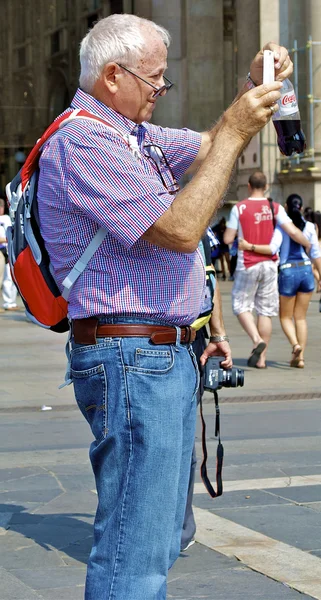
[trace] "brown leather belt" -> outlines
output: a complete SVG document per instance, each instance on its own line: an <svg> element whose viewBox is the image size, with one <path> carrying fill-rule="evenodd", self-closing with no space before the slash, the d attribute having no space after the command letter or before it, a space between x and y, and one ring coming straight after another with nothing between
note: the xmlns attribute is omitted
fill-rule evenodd
<svg viewBox="0 0 321 600"><path fill-rule="evenodd" d="M96 344L96 338L127 337L148 337L153 344L175 344L177 335L175 327L167 326L134 323L122 324L99 324L97 317L90 317L88 318L72 320L72 332L75 343L90 345ZM195 340L196 330L188 326L180 327L181 332L180 343L190 343Z"/></svg>

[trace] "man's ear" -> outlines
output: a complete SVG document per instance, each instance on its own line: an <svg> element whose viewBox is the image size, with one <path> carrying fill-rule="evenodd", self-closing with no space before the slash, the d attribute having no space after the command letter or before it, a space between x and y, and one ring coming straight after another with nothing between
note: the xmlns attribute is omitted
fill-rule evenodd
<svg viewBox="0 0 321 600"><path fill-rule="evenodd" d="M119 83L121 75L119 67L116 63L107 63L104 67L102 71L101 76L103 82L107 89L108 89L109 93L114 94L118 91L119 87Z"/></svg>

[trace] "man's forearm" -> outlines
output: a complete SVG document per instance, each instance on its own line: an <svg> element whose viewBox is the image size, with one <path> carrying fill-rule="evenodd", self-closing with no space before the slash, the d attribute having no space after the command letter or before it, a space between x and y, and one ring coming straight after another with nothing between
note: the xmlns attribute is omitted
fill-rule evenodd
<svg viewBox="0 0 321 600"><path fill-rule="evenodd" d="M233 135L232 130L225 126L221 122L210 150L205 160L191 182L178 194L171 206L146 233L143 237L149 241L175 251L186 252L193 252L197 248L199 241L221 203L227 189L234 165L245 143L240 137Z"/></svg>
<svg viewBox="0 0 321 600"><path fill-rule="evenodd" d="M320 278L321 280L321 259L320 257L318 258L313 259L313 263L316 267L318 271Z"/></svg>

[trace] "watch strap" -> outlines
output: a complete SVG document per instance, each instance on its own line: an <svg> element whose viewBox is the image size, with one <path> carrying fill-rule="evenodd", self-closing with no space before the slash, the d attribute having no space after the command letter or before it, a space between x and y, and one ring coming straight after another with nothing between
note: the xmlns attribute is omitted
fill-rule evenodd
<svg viewBox="0 0 321 600"><path fill-rule="evenodd" d="M225 335L221 336L219 335L215 335L217 336L210 336L210 343L217 343L225 341L229 342L229 337Z"/></svg>

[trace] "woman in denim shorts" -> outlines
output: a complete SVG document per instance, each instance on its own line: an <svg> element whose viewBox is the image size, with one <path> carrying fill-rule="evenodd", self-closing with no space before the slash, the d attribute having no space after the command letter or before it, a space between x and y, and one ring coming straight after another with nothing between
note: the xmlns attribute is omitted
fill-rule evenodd
<svg viewBox="0 0 321 600"><path fill-rule="evenodd" d="M304 352L307 340L307 328L306 315L314 287L314 279L311 260L315 265L321 277L321 254L314 224L305 220L302 215L303 200L298 194L292 194L287 198L285 209L295 225L302 231L311 247L308 256L304 248L292 240L282 229L277 226L269 245L251 245L245 240L239 240L239 246L241 250L253 251L256 253L272 255L279 251L280 260L278 284L280 299L280 320L282 328L292 347L290 366L297 368L304 368Z"/></svg>

